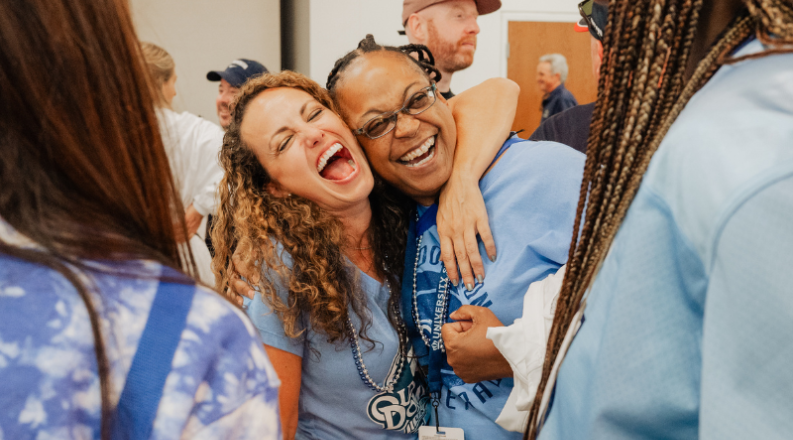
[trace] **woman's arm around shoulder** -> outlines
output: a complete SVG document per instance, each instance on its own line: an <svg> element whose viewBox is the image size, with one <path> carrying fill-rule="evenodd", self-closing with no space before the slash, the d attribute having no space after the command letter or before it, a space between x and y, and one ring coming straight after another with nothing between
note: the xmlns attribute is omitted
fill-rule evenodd
<svg viewBox="0 0 793 440"><path fill-rule="evenodd" d="M475 281L482 281L485 275L476 235L481 237L490 260L496 260L496 249L489 226L487 213L478 184L508 136L515 116L520 88L515 82L504 78L492 78L454 97L448 102L454 116L457 128L457 142L452 173L440 196L437 224L441 247L441 255L452 283L458 285L460 278L457 271L458 263L464 284L472 289Z"/></svg>

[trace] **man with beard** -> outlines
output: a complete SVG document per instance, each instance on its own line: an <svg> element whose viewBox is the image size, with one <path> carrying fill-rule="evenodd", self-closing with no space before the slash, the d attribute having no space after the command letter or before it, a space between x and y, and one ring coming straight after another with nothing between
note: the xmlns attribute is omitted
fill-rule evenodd
<svg viewBox="0 0 793 440"><path fill-rule="evenodd" d="M442 74L442 79L437 83L437 87L446 100L454 96L450 89L451 79L454 72L468 68L473 62L474 53L476 49L476 37L480 30L477 21L477 16L492 13L501 7L501 0L404 0L403 6L402 21L405 30L400 32L406 34L411 44L421 44L428 47L435 59L435 64Z"/></svg>
<svg viewBox="0 0 793 440"><path fill-rule="evenodd" d="M268 73L268 69L260 63L256 61L247 59L236 59L229 64L225 70L213 71L208 72L206 76L209 81L214 82L220 82L216 103L217 112L219 123L224 130L227 130L231 120L229 107L240 87L249 79Z"/></svg>

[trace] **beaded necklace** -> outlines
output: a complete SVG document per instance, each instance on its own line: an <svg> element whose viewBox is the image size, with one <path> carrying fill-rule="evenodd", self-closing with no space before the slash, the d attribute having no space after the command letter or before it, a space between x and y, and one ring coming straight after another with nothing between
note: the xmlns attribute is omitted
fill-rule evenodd
<svg viewBox="0 0 793 440"><path fill-rule="evenodd" d="M370 376L364 362L357 332L350 318L347 319L347 323L351 332L350 343L357 369L362 380L369 388L380 393L385 392L393 392L394 386L401 377L402 371L407 361L407 350L408 342L407 331L404 323L399 314L398 306L394 305L393 310L398 322L399 348L395 357L397 360L397 368L396 372L389 381L384 381L382 385L378 385ZM391 292L390 286L387 280L385 282L390 298Z"/></svg>
<svg viewBox="0 0 793 440"><path fill-rule="evenodd" d="M432 344L431 342L424 333L420 324L420 316L418 311L417 290L417 274L422 240L422 236L419 236L417 242L416 258L415 259L413 273L413 282L412 299L413 303L412 312L413 318L417 329L424 343L428 348L432 348ZM441 317L445 317L448 307L448 287L449 283L448 278L442 276L441 283L445 284L443 288L442 295L443 309ZM440 347L441 352L445 352L445 345L440 343ZM445 267L442 272L445 274ZM417 215L417 222L418 220L418 213Z"/></svg>

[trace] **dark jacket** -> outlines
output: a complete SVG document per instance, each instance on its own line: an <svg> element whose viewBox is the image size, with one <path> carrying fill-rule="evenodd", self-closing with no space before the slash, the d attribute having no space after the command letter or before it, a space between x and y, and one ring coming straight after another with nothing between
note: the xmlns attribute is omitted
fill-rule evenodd
<svg viewBox="0 0 793 440"><path fill-rule="evenodd" d="M564 84L561 84L543 99L542 104L543 111L542 115L541 124L550 117L578 105L578 104L574 96L564 86Z"/></svg>
<svg viewBox="0 0 793 440"><path fill-rule="evenodd" d="M576 106L551 117L541 124L529 139L536 141L552 141L561 143L569 146L583 153L586 153L587 142L589 134L590 125L595 105L595 102L584 105Z"/></svg>

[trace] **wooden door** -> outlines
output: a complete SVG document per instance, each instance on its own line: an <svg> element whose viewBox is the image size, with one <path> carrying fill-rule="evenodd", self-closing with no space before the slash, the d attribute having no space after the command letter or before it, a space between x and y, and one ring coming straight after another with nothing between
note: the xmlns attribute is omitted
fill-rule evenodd
<svg viewBox="0 0 793 440"><path fill-rule="evenodd" d="M517 113L512 130L525 130L521 137L527 138L539 125L541 118L542 94L539 90L536 80L536 68L542 55L558 52L567 58L569 73L565 86L575 97L579 104L585 104L595 101L597 93L597 83L593 76L590 49L590 34L574 32L572 23L510 21L508 30L509 46L508 77L519 84L521 88Z"/></svg>

